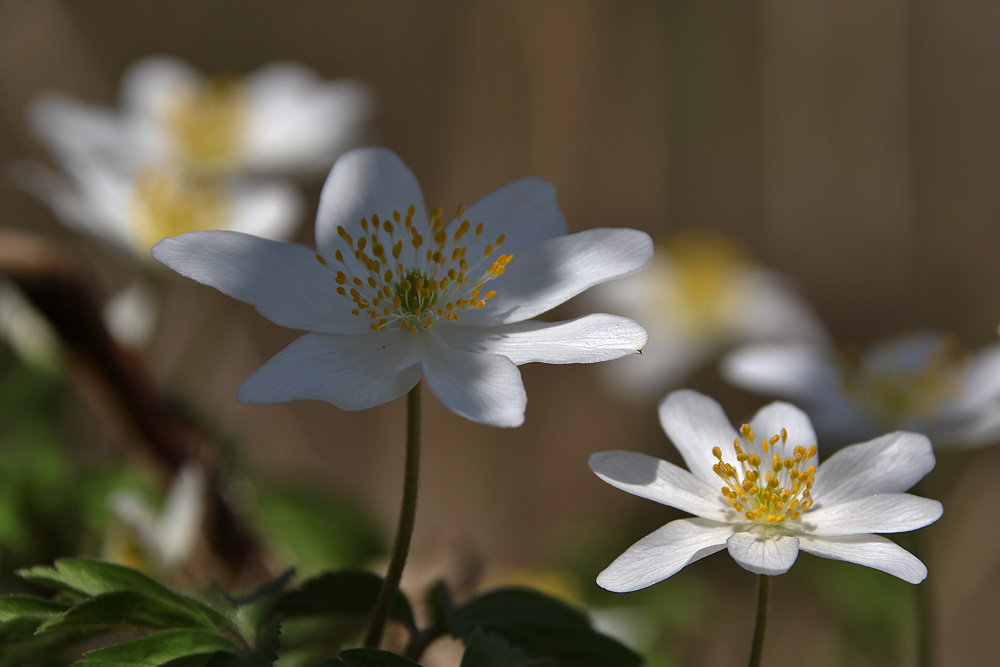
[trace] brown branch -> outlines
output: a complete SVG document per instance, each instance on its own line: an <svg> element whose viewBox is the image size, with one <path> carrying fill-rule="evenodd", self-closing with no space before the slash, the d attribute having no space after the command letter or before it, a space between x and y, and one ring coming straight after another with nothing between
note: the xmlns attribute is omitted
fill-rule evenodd
<svg viewBox="0 0 1000 667"><path fill-rule="evenodd" d="M208 482L206 523L209 546L232 576L261 578L270 574L261 544L232 508L223 492L218 467L218 444L205 432L183 419L170 405L137 356L116 343L105 327L97 304L87 287L87 282L73 254L60 243L29 233L0 229L0 274L12 281L51 324L59 336L67 352L75 379L86 388L96 389L98 402L114 411L113 420L134 432L145 446L145 456L173 476L186 461L197 461L205 471Z"/></svg>

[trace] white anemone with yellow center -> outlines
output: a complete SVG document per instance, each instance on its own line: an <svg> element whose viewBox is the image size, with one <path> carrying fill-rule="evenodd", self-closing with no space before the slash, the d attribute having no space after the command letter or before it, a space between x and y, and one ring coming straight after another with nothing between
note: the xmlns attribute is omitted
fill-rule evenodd
<svg viewBox="0 0 1000 667"><path fill-rule="evenodd" d="M57 94L44 95L29 107L29 118L35 131L60 158L104 159L126 169L140 169L151 164L165 164L201 173L280 172L325 169L341 151L356 141L371 110L371 95L363 85L352 81L324 81L307 68L291 63L274 63L243 77L207 78L187 64L174 58L159 56L136 61L122 76L120 110L88 105Z"/></svg>
<svg viewBox="0 0 1000 667"><path fill-rule="evenodd" d="M244 178L224 179L205 178L163 165L130 172L119 170L104 162L71 159L64 162L65 178L40 168L25 173L24 185L50 206L63 223L70 227L101 238L145 261L149 261L151 245L165 236L206 229L223 229L241 231L271 238L286 238L295 230L301 210L301 195L296 188L283 182Z"/></svg>
<svg viewBox="0 0 1000 667"><path fill-rule="evenodd" d="M735 385L793 400L809 413L819 433L833 444L871 437L886 430L912 430L928 435L937 447L969 447L991 444L1000 440L1000 344L993 344L974 353L961 348L952 337L925 331L889 339L859 352L837 352L828 346L802 345L752 345L736 350L723 360L722 374Z"/></svg>
<svg viewBox="0 0 1000 667"><path fill-rule="evenodd" d="M751 261L741 249L721 235L702 230L688 230L657 239L654 258L646 270L629 278L602 286L593 292L593 302L612 311L642 321L649 331L650 341L641 359L626 360L605 369L621 394L634 396L662 395L664 389L677 386L684 377L733 344L748 341L824 341L825 333L809 307L786 278Z"/></svg>
<svg viewBox="0 0 1000 667"><path fill-rule="evenodd" d="M391 150L373 148L348 151L336 162L322 192L316 226L317 251L237 233L195 232L163 240L153 248L154 257L179 273L255 306L260 313L279 325L310 331L279 353L243 383L237 397L244 402L269 403L303 399L324 400L349 411L383 404L409 391L422 378L444 406L471 420L498 426L518 426L524 419L526 396L517 365L530 362L583 363L603 361L637 353L646 342L646 330L627 318L600 314L554 323L531 320L589 287L640 270L652 256L652 241L645 233L628 229L594 229L569 235L551 183L533 177L515 181L458 210L458 215L446 223L436 207L428 217L419 185L411 172Z"/></svg>
<svg viewBox="0 0 1000 667"><path fill-rule="evenodd" d="M682 456L689 470L644 454L621 451L599 452L590 457L590 467L601 479L622 490L697 515L669 523L637 542L600 574L596 583L609 590L619 592L638 590L670 577L688 564L726 548L737 563L751 572L770 576L784 573L793 565L800 550L818 556L857 563L889 573L913 584L926 578L926 568L916 557L886 538L875 534L914 530L936 521L943 514L940 502L904 493L931 470L936 462L927 437L900 431L845 448L819 465L815 433L806 415L790 404L776 402L764 407L737 431L716 401L695 391L681 390L668 395L658 407L661 425Z"/></svg>

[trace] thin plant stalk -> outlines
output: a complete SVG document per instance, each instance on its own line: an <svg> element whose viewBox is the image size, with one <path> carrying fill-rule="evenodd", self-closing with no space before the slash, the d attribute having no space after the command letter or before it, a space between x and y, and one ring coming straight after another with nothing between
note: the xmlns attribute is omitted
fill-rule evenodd
<svg viewBox="0 0 1000 667"><path fill-rule="evenodd" d="M365 636L364 647L377 648L381 641L390 612L397 593L408 554L415 522L418 490L421 441L421 383L418 382L407 394L407 432L403 494L398 524L388 568Z"/></svg>
<svg viewBox="0 0 1000 667"><path fill-rule="evenodd" d="M758 598L754 634L748 667L759 667L761 664L769 604L771 582L772 576L759 575L758 584Z"/></svg>

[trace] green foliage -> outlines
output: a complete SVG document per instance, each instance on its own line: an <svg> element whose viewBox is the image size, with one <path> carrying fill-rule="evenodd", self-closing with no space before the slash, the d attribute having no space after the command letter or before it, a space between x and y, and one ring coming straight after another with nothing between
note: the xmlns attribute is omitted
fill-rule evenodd
<svg viewBox="0 0 1000 667"><path fill-rule="evenodd" d="M496 635L477 629L469 639L460 667L558 667L558 663L550 658L540 658L530 657L521 649Z"/></svg>
<svg viewBox="0 0 1000 667"><path fill-rule="evenodd" d="M557 665L571 667L602 667L608 665L627 667L642 665L642 659L630 649L593 629L588 618L580 611L554 598L532 590L517 588L505 588L488 592L453 610L446 620L451 634L471 645L477 633L486 632L521 650L526 657L549 658ZM478 639L477 652L486 652L485 639ZM525 660L515 655L510 660Z"/></svg>
<svg viewBox="0 0 1000 667"><path fill-rule="evenodd" d="M309 616L364 615L371 614L383 580L373 573L360 570L344 570L346 571L327 572L306 581L296 590L289 591L281 599L278 605L278 611L285 618ZM401 594L397 594L389 617L402 622L410 629L414 628L414 615L408 600Z"/></svg>
<svg viewBox="0 0 1000 667"><path fill-rule="evenodd" d="M373 649L352 649L341 652L339 658L321 663L320 667L420 667L419 664L391 652Z"/></svg>
<svg viewBox="0 0 1000 667"><path fill-rule="evenodd" d="M340 649L357 636L371 613L383 580L372 573L352 570L324 573L290 589L291 569L242 597L223 595L214 605L190 594L178 592L133 569L101 561L85 559L61 559L52 566L26 567L19 575L30 583L56 591L53 599L21 595L0 598L0 665L42 665L46 651L86 641L99 647L83 655L77 664L86 667L134 666L139 667L269 667L286 650L299 657L280 664L311 664L338 651L338 656L320 664L330 667L414 667L411 658L375 649ZM461 667L630 667L641 664L637 655L615 641L596 632L583 612L535 591L514 588L491 591L456 607L443 584L432 589L430 604L434 619L429 628L418 629L411 604L399 593L390 616L411 634L409 653L416 659L433 640L447 634L464 641L467 648ZM285 627L298 624L307 623L312 632L286 634Z"/></svg>

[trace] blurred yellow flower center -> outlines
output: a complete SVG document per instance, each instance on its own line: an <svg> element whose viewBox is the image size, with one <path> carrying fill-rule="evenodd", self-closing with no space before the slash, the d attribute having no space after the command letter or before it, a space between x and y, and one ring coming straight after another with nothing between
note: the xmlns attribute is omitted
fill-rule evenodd
<svg viewBox="0 0 1000 667"><path fill-rule="evenodd" d="M151 169L142 173L137 177L131 206L131 220L137 242L144 251L166 236L176 236L185 232L221 228L229 215L230 200L227 194L215 181L186 176L173 172Z"/></svg>
<svg viewBox="0 0 1000 667"><path fill-rule="evenodd" d="M810 462L816 458L817 450L815 444L807 450L797 445L788 452L788 433L784 428L776 435L757 442L749 424L744 424L740 430L740 438L735 439L736 465L725 462L720 446L713 447L713 455L719 460L712 469L726 484L720 489L726 501L749 521L766 525L774 525L796 520L814 504L811 494L816 466Z"/></svg>
<svg viewBox="0 0 1000 667"><path fill-rule="evenodd" d="M167 115L167 124L177 155L188 167L211 171L226 167L236 159L241 148L245 130L246 101L239 80L233 77L218 77L198 87L179 95Z"/></svg>
<svg viewBox="0 0 1000 667"><path fill-rule="evenodd" d="M340 268L331 266L322 256L315 256L322 264L336 271L337 293L353 302L353 315L370 319L373 331L398 326L413 333L428 328L438 321L458 321L462 310L484 308L495 295L494 291L482 291L485 283L502 275L513 255L497 254L505 239L503 233L483 249L481 255L470 263L466 256L468 247L477 247L483 232L483 223L473 226L464 216L465 206L459 206L457 216L461 221L450 233L444 229L440 207L435 207L430 216L427 241L412 221L415 208L410 206L405 216L394 210L391 220L382 220L376 215L361 220L363 235L355 239L339 225L337 231L353 252L356 263L346 261L340 250L335 251L335 259Z"/></svg>
<svg viewBox="0 0 1000 667"><path fill-rule="evenodd" d="M969 353L961 348L951 337L910 336L889 342L874 348L864 355L852 350L841 353L840 360L844 394L863 408L869 416L884 426L893 427L901 425L909 418L930 419L937 416L945 402L959 397L964 389L963 377L968 365Z"/></svg>
<svg viewBox="0 0 1000 667"><path fill-rule="evenodd" d="M694 332L704 334L720 332L724 327L730 311L738 306L741 288L739 276L745 265L744 257L738 248L720 236L701 232L688 232L671 237L664 244L669 263L662 283L665 291L666 313Z"/></svg>

